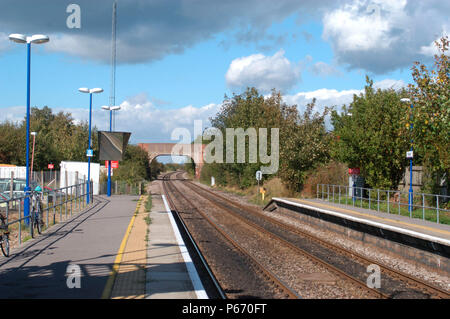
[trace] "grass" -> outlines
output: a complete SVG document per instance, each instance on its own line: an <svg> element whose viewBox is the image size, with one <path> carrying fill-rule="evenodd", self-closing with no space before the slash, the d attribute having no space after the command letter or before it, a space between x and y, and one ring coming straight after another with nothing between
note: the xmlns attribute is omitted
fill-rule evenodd
<svg viewBox="0 0 450 319"><path fill-rule="evenodd" d="M266 191L264 200L262 200L262 196L257 185L250 187L246 189L241 189L237 187L215 185L214 188L226 192L243 197L250 203L257 205L264 206L268 204L273 197L295 197L299 194L294 194L287 189L282 182L280 178L273 178L260 184L260 187L264 187ZM211 186L207 183L202 183L208 186Z"/></svg>
<svg viewBox="0 0 450 319"><path fill-rule="evenodd" d="M339 195L335 193L335 199L331 195L329 199L325 195L323 199L334 203L364 208L382 212L415 218L422 219L433 222L437 222L437 210L428 208L423 209L422 207L414 207L410 215L409 209L407 201L402 200L400 202L391 202L387 203L385 199L377 203L377 199L371 199L370 202L368 198L356 198L354 202L351 196L341 196L339 200ZM439 212L439 224L450 224L450 212L446 212L441 210Z"/></svg>
<svg viewBox="0 0 450 319"><path fill-rule="evenodd" d="M147 199L145 203L145 208L146 212L150 212L152 207L152 198L150 194L149 196L148 194Z"/></svg>

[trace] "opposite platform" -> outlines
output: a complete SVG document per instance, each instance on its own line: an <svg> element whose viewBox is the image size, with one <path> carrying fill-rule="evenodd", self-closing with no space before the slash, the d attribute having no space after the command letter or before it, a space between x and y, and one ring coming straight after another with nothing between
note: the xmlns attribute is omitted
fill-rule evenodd
<svg viewBox="0 0 450 319"><path fill-rule="evenodd" d="M343 233L355 232L352 236L387 249L391 249L397 253L406 254L412 259L421 261L430 266L447 268L449 263L450 251L450 226L393 214L384 213L357 207L337 204L315 199L273 198L264 209L270 211L280 208L298 212L300 217L308 221L334 230ZM396 246L391 243L401 244ZM367 235L371 235L370 240Z"/></svg>

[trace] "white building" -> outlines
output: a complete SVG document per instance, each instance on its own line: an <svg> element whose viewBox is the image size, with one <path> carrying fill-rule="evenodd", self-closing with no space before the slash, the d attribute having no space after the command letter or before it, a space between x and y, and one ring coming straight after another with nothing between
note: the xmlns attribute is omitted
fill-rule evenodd
<svg viewBox="0 0 450 319"><path fill-rule="evenodd" d="M76 178L77 172L79 181L81 181L88 178L88 162L76 162L64 161L60 163L61 174L60 175L60 188L77 184ZM99 188L100 168L100 164L96 163L90 163L90 177L93 182L93 195L99 195ZM65 172L67 172L67 182Z"/></svg>

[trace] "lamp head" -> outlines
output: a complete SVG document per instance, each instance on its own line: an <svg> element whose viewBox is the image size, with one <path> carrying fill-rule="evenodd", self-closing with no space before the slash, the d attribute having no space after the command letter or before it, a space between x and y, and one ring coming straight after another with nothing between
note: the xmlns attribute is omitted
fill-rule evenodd
<svg viewBox="0 0 450 319"><path fill-rule="evenodd" d="M90 93L90 90L87 88L79 88L79 92L86 93Z"/></svg>
<svg viewBox="0 0 450 319"><path fill-rule="evenodd" d="M116 110L120 110L122 108L119 106L113 106L112 105L111 110L116 111Z"/></svg>
<svg viewBox="0 0 450 319"><path fill-rule="evenodd" d="M101 88L93 88L92 90L91 88L89 93L102 93L103 91L103 89Z"/></svg>
<svg viewBox="0 0 450 319"><path fill-rule="evenodd" d="M108 106L102 106L101 108L105 110L110 110L110 107Z"/></svg>
<svg viewBox="0 0 450 319"><path fill-rule="evenodd" d="M27 43L27 37L25 35L21 34L10 34L9 37L10 40L17 43Z"/></svg>
<svg viewBox="0 0 450 319"><path fill-rule="evenodd" d="M403 98L399 101L406 103L411 103L411 100L408 98Z"/></svg>
<svg viewBox="0 0 450 319"><path fill-rule="evenodd" d="M35 35L34 35L28 40L32 43L36 44L40 44L44 43L49 42L49 37L45 35L39 34Z"/></svg>

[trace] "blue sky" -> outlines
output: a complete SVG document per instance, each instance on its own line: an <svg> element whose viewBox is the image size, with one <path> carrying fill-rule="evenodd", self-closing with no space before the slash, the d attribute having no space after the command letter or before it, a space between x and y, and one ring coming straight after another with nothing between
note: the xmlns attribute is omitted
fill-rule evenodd
<svg viewBox="0 0 450 319"><path fill-rule="evenodd" d="M233 1L155 1L118 0L116 104L123 106L117 117L115 129L132 132L131 142L169 142L171 133L175 127L192 128L194 120L201 119L207 127L209 118L219 110L224 96L243 92L246 86L254 86L267 95L272 87L281 91L287 103L296 104L300 110L315 96L318 100L318 109L328 106L350 103L353 95L363 89L367 73L380 88L399 88L411 82L411 66L414 61L431 62L433 41L448 32L450 5L443 1L396 0L282 1L253 0ZM46 104L57 111L71 112L76 120L87 120L89 97L77 91L79 87L102 87L106 92L94 96L94 124L101 129L107 129L108 115L99 108L109 103L110 87L110 49L112 0L101 0L95 3L85 0L73 1L43 0L40 7L34 7L31 0L4 0L0 6L0 110L0 121L8 120L17 121L25 116L26 90L26 46L7 41L10 33L42 33L50 35L50 43L32 46L32 106L42 107ZM69 29L66 24L68 3L76 3L80 6L81 29ZM19 7L28 9L19 11Z"/></svg>

